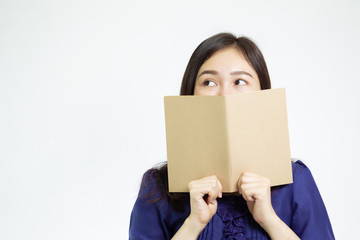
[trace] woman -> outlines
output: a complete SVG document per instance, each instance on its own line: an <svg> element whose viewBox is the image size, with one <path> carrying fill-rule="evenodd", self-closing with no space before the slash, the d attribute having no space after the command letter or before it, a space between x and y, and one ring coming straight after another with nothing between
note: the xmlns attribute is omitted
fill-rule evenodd
<svg viewBox="0 0 360 240"><path fill-rule="evenodd" d="M255 174L246 172L239 176L238 186L239 194L228 194L223 196L221 183L216 176L210 176L189 183L189 194L172 194L168 192L167 173L167 165L151 169L144 174L140 191L132 212L130 224L130 239L300 239L334 239L330 222L322 199L309 170L301 161L292 162L293 179L295 183L271 188L269 179ZM181 95L226 95L271 88L270 79L264 59L259 49L252 41L245 37L236 38L233 34L221 33L204 40L194 52L189 62L183 78L181 89Z"/></svg>

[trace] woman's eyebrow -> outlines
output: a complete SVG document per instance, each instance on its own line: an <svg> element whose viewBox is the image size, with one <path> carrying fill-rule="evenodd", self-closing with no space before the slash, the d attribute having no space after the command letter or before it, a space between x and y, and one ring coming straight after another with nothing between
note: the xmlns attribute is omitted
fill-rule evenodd
<svg viewBox="0 0 360 240"><path fill-rule="evenodd" d="M198 77L203 76L201 75L208 74L217 75L218 73L217 71L213 70L205 70L199 74ZM245 71L236 71L229 73L232 75L242 75L244 74L249 76L253 78L253 76L249 73Z"/></svg>
<svg viewBox="0 0 360 240"><path fill-rule="evenodd" d="M240 75L244 74L249 76L253 78L253 76L249 73L245 71L235 71L230 73L232 74L230 75Z"/></svg>
<svg viewBox="0 0 360 240"><path fill-rule="evenodd" d="M213 70L205 70L199 74L198 77L203 76L201 75L208 74L216 75L219 73L217 71Z"/></svg>

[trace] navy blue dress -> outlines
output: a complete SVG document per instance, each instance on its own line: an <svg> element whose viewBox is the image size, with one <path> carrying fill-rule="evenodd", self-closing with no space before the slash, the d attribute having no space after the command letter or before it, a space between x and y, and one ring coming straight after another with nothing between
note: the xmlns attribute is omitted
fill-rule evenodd
<svg viewBox="0 0 360 240"><path fill-rule="evenodd" d="M286 224L296 233L299 238L304 239L328 240L335 239L333 233L326 209L311 173L304 163L299 161L292 163L293 179L293 184L284 185L271 188L271 199L273 208L282 221ZM151 184L141 188L139 194L132 211L130 222L129 240L142 240L155 239L153 240L171 239L182 225L190 213L190 206L189 201L186 201L184 211L175 211L169 204L166 198L154 202L144 196L151 192L156 191L154 197L158 194L160 194L160 190L156 190L156 184L153 176L147 176L153 180ZM224 194L223 198L218 199L218 207L217 212L201 233L198 239L209 239L213 240L228 239L237 239L241 240L250 239L255 239L259 240L270 239L266 232L256 223L248 209L245 200L239 195L228 195Z"/></svg>

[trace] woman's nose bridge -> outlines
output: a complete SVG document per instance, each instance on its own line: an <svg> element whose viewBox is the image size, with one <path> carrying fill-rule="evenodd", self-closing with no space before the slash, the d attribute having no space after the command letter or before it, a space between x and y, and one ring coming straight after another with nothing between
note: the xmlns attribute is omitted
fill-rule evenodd
<svg viewBox="0 0 360 240"><path fill-rule="evenodd" d="M219 94L218 95L222 96L227 95L231 95L232 91L231 86L230 87L227 83L226 85L221 86L219 90Z"/></svg>

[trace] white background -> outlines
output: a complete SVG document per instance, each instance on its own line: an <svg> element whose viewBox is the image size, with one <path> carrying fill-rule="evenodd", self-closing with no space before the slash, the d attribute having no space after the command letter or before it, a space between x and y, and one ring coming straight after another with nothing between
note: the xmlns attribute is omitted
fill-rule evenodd
<svg viewBox="0 0 360 240"><path fill-rule="evenodd" d="M328 1L173 1L65 0L61 1L49 0L0 0L0 239L127 239L130 215L143 173L157 163L166 160L166 149L163 104L163 95L178 95L183 72L192 52L201 41L218 32L227 31L251 37L260 46L267 61L274 88L285 87L287 91L290 136L292 157L302 158L312 171L326 205L337 239L353 239L360 235L358 224L360 190L358 177L360 138L360 98L358 93L360 86L359 56L360 52L360 2L356 0Z"/></svg>

